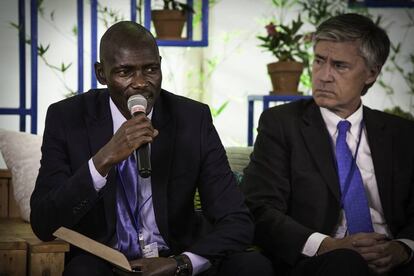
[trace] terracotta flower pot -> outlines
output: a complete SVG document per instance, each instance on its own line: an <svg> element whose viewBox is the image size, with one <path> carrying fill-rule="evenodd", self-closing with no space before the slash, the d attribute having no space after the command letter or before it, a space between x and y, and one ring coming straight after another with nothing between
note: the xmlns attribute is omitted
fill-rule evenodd
<svg viewBox="0 0 414 276"><path fill-rule="evenodd" d="M183 39L181 36L186 19L186 13L179 10L153 10L151 13L153 23L155 28L157 39L175 40L179 39Z"/></svg>
<svg viewBox="0 0 414 276"><path fill-rule="evenodd" d="M298 95L298 86L299 82L303 69L303 64L298 62L292 61L286 61L282 62L269 63L267 66L270 77L272 82L273 90L270 94L283 95Z"/></svg>

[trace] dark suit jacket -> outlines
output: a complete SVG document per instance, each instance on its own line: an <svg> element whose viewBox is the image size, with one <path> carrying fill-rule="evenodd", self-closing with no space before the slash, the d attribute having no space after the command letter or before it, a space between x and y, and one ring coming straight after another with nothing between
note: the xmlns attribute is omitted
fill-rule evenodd
<svg viewBox="0 0 414 276"><path fill-rule="evenodd" d="M153 205L157 224L162 236L174 254L180 253L184 250L209 258L222 256L229 252L241 250L251 243L253 236L253 224L249 213L229 166L225 152L211 119L210 111L206 105L175 95L163 90L155 105L152 120L154 127L160 131L151 147ZM116 173L114 167L108 175L106 185L98 194L94 189L87 162L113 135L113 125L109 104L109 94L107 90L95 90L61 101L50 106L47 114L43 141L41 166L34 191L31 198L31 224L36 235L43 240L53 240L52 234L59 226L66 226L108 245L115 233L116 217L115 207L116 189ZM215 227L209 233L201 233L200 218L194 211L193 201L196 188L200 194L204 217Z"/></svg>
<svg viewBox="0 0 414 276"><path fill-rule="evenodd" d="M309 236L315 231L330 235L338 223L340 211L340 190L331 140L318 106L312 100L295 102L265 110L260 119L257 138L251 158L251 162L245 170L245 177L242 187L245 193L248 206L253 214L256 225L256 243L271 255L276 263L281 260L292 266L300 258L303 247ZM381 201L386 221L395 238L403 238L414 239L414 123L391 115L364 107L363 113Z"/></svg>

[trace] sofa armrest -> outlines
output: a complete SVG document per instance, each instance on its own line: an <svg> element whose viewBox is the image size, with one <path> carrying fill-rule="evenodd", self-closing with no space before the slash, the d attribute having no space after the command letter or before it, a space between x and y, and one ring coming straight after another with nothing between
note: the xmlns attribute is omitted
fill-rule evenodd
<svg viewBox="0 0 414 276"><path fill-rule="evenodd" d="M6 169L0 169L0 218L20 218L20 211L19 207L14 198L11 172Z"/></svg>
<svg viewBox="0 0 414 276"><path fill-rule="evenodd" d="M13 196L11 173L7 170L0 170L0 275L62 275L64 264L64 253L69 251L69 244L63 241L59 240L48 242L43 242L36 237L31 228L30 224L19 218L19 210Z"/></svg>

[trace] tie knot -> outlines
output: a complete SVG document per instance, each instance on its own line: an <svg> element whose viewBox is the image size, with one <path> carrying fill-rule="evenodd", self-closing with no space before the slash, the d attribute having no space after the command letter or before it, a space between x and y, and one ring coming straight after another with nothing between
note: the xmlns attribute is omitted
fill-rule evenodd
<svg viewBox="0 0 414 276"><path fill-rule="evenodd" d="M340 121L337 126L339 133L339 135L344 134L350 129L351 123L349 121L345 120L341 121Z"/></svg>

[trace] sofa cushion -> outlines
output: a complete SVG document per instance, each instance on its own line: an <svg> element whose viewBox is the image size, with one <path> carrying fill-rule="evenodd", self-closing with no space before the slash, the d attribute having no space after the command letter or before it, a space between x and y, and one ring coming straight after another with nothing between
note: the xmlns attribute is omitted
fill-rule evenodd
<svg viewBox="0 0 414 276"><path fill-rule="evenodd" d="M14 196L16 201L19 206L21 214L20 215L25 221L29 221L30 213L30 199L35 183L40 165L42 136L22 132L10 131L0 129L0 150L7 167L11 171Z"/></svg>
<svg viewBox="0 0 414 276"><path fill-rule="evenodd" d="M243 169L247 166L250 160L250 155L253 149L253 147L227 147L225 148L229 163L231 168L233 172L235 172L238 181L241 181L240 177L243 173Z"/></svg>
<svg viewBox="0 0 414 276"><path fill-rule="evenodd" d="M237 183L239 185L241 184L243 176L243 170L248 164L250 160L250 155L254 147L226 147L225 149L229 164L232 170ZM201 202L200 197L197 190L196 192L194 202L196 210L201 210Z"/></svg>

